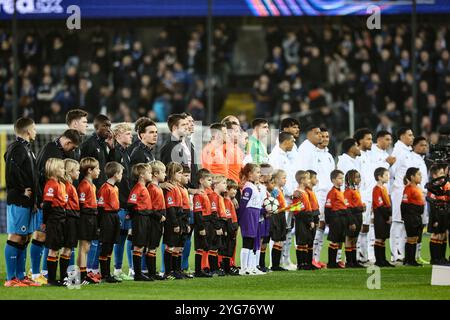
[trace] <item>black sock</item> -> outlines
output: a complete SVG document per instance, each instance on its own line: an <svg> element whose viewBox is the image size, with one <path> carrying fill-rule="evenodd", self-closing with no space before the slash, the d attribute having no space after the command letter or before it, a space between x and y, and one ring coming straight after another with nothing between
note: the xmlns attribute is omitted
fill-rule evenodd
<svg viewBox="0 0 450 320"><path fill-rule="evenodd" d="M281 254L282 252L279 248L274 246L272 249L271 255L272 257L272 267L279 267L280 265Z"/></svg>
<svg viewBox="0 0 450 320"><path fill-rule="evenodd" d="M210 267L210 270L213 272L218 270L218 258L217 253L213 253L208 255L208 259Z"/></svg>
<svg viewBox="0 0 450 320"><path fill-rule="evenodd" d="M55 282L56 280L56 275L58 263L58 258L56 257L50 257L50 255L47 259L48 280L50 282Z"/></svg>
<svg viewBox="0 0 450 320"><path fill-rule="evenodd" d="M430 257L432 262L438 261L441 257L440 258L441 249L441 245L438 240L431 239L429 245L430 253Z"/></svg>
<svg viewBox="0 0 450 320"><path fill-rule="evenodd" d="M357 257L357 250L356 248L352 248L351 254L352 258L352 262L356 265L358 264Z"/></svg>
<svg viewBox="0 0 450 320"><path fill-rule="evenodd" d="M101 256L99 258L100 270L102 278L103 279L105 279L110 276L107 272L107 257Z"/></svg>
<svg viewBox="0 0 450 320"><path fill-rule="evenodd" d="M156 254L151 253L150 256L148 253L146 256L146 260L147 266L149 273L150 276L155 276L156 274Z"/></svg>
<svg viewBox="0 0 450 320"><path fill-rule="evenodd" d="M164 253L164 261L165 273L168 274L172 272L172 254L171 252L166 250Z"/></svg>
<svg viewBox="0 0 450 320"><path fill-rule="evenodd" d="M223 257L222 261L222 265L225 273L230 273L230 258L228 257Z"/></svg>
<svg viewBox="0 0 450 320"><path fill-rule="evenodd" d="M63 281L67 276L67 271L70 261L70 256L60 255L59 263L60 271L60 280Z"/></svg>
<svg viewBox="0 0 450 320"><path fill-rule="evenodd" d="M308 265L312 265L313 253L313 249L312 245L310 246L308 246L307 256L305 257L307 257L306 262Z"/></svg>
<svg viewBox="0 0 450 320"><path fill-rule="evenodd" d="M142 264L141 266L142 260L142 254L139 252L134 251L133 254L133 265L135 276L141 276L142 274Z"/></svg>
<svg viewBox="0 0 450 320"><path fill-rule="evenodd" d="M416 262L416 253L417 243L413 243L415 244L412 244L411 249L411 256L412 262Z"/></svg>
<svg viewBox="0 0 450 320"><path fill-rule="evenodd" d="M297 266L301 266L303 263L302 259L303 259L302 251L301 250L297 248L296 250Z"/></svg>
<svg viewBox="0 0 450 320"><path fill-rule="evenodd" d="M382 247L377 244L375 244L374 247L375 256L376 260L376 263L380 263L384 260L382 260L382 255L381 251Z"/></svg>
<svg viewBox="0 0 450 320"><path fill-rule="evenodd" d="M404 250L405 252L404 263L408 263L407 264L411 263L410 250L410 246L411 246L407 241L405 244L405 250Z"/></svg>
<svg viewBox="0 0 450 320"><path fill-rule="evenodd" d="M87 275L86 267L80 267L80 278L82 282L86 277Z"/></svg>
<svg viewBox="0 0 450 320"><path fill-rule="evenodd" d="M195 271L196 273L200 273L202 268L202 252L198 251L195 254Z"/></svg>
<svg viewBox="0 0 450 320"><path fill-rule="evenodd" d="M107 261L107 272L108 276L111 276L111 257L109 254Z"/></svg>
<svg viewBox="0 0 450 320"><path fill-rule="evenodd" d="M259 265L262 269L263 268L266 266L265 263L265 257L266 251L264 250L263 252L261 249L260 256Z"/></svg>
<svg viewBox="0 0 450 320"><path fill-rule="evenodd" d="M178 268L177 253L172 253L171 257L172 263L172 271L178 271Z"/></svg>
<svg viewBox="0 0 450 320"><path fill-rule="evenodd" d="M352 265L354 263L353 260L352 254L352 250L348 248L346 248L345 251L346 261L346 265Z"/></svg>
<svg viewBox="0 0 450 320"><path fill-rule="evenodd" d="M178 253L177 260L177 264L178 270L176 271L181 272L182 272L182 253L180 253L182 252Z"/></svg>
<svg viewBox="0 0 450 320"><path fill-rule="evenodd" d="M446 259L447 242L447 240L442 240L441 249L441 254L440 252L442 258Z"/></svg>
<svg viewBox="0 0 450 320"><path fill-rule="evenodd" d="M337 253L338 250L329 246L328 251L328 260L329 258L328 264L331 265L336 265L336 261Z"/></svg>

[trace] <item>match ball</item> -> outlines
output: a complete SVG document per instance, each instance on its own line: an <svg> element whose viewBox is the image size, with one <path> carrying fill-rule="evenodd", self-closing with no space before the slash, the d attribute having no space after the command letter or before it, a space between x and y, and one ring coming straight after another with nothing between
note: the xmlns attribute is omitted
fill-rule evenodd
<svg viewBox="0 0 450 320"><path fill-rule="evenodd" d="M264 200L263 205L264 209L268 212L275 212L279 207L279 201L276 199L272 197L269 197Z"/></svg>

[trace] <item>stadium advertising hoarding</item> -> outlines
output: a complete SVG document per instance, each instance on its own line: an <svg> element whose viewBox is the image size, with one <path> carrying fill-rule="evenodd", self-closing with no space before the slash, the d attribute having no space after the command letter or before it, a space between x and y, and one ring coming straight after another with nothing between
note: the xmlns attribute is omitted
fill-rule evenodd
<svg viewBox="0 0 450 320"><path fill-rule="evenodd" d="M208 12L208 0L74 0L16 0L19 19L64 19L68 17L67 9L72 5L79 5L83 18L158 17L183 16L206 16ZM409 14L412 9L411 0L372 1L359 0L213 0L213 16L220 16L301 16L367 15L367 8L371 5L377 5L381 10L382 14ZM424 14L441 13L450 13L450 0L417 0L417 11ZM0 19L8 19L12 17L14 0L0 0Z"/></svg>

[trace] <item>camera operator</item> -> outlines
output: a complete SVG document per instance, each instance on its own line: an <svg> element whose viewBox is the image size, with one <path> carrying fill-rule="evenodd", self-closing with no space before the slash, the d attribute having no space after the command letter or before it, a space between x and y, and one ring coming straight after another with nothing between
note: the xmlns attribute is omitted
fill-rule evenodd
<svg viewBox="0 0 450 320"><path fill-rule="evenodd" d="M450 184L448 176L448 164L434 164L430 169L430 181L427 185L428 192L427 199L430 208L430 212L428 230L431 234L430 247L431 264L442 265L447 265L450 263L446 258L447 235L447 231L449 228L449 216Z"/></svg>

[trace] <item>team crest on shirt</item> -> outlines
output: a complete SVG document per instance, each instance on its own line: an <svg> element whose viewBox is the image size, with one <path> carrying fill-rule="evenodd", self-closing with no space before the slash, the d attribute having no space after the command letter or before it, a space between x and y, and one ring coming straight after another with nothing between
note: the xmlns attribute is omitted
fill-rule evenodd
<svg viewBox="0 0 450 320"><path fill-rule="evenodd" d="M407 194L404 194L402 199L404 200L402 201L407 201L408 199L408 198Z"/></svg>
<svg viewBox="0 0 450 320"><path fill-rule="evenodd" d="M211 202L211 209L213 210L217 210L217 206L215 202Z"/></svg>
<svg viewBox="0 0 450 320"><path fill-rule="evenodd" d="M249 200L250 195L249 192L245 192L243 196L244 201L245 200Z"/></svg>
<svg viewBox="0 0 450 320"><path fill-rule="evenodd" d="M49 188L47 191L46 196L53 197L54 195L54 190L53 188Z"/></svg>
<svg viewBox="0 0 450 320"><path fill-rule="evenodd" d="M99 197L98 202L98 204L104 204L104 198L103 197Z"/></svg>
<svg viewBox="0 0 450 320"><path fill-rule="evenodd" d="M171 197L169 197L167 198L168 204L173 205L174 203L173 198Z"/></svg>
<svg viewBox="0 0 450 320"><path fill-rule="evenodd" d="M331 205L331 199L328 198L326 201L326 205L329 206Z"/></svg>
<svg viewBox="0 0 450 320"><path fill-rule="evenodd" d="M200 202L198 201L196 202L195 203L195 209L201 209L202 207Z"/></svg>
<svg viewBox="0 0 450 320"><path fill-rule="evenodd" d="M231 211L228 209L226 209L226 213L227 217L231 216Z"/></svg>
<svg viewBox="0 0 450 320"><path fill-rule="evenodd" d="M137 199L137 195L136 194L132 194L131 196L131 200L134 201L138 200Z"/></svg>
<svg viewBox="0 0 450 320"><path fill-rule="evenodd" d="M65 202L68 202L68 195L66 193L65 198Z"/></svg>
<svg viewBox="0 0 450 320"><path fill-rule="evenodd" d="M344 199L344 202L347 207L349 204L349 203L347 199Z"/></svg>
<svg viewBox="0 0 450 320"><path fill-rule="evenodd" d="M383 200L381 196L379 196L378 201L378 202L380 205L383 204Z"/></svg>
<svg viewBox="0 0 450 320"><path fill-rule="evenodd" d="M80 195L80 201L85 201L85 198L86 196L84 192L83 191Z"/></svg>

